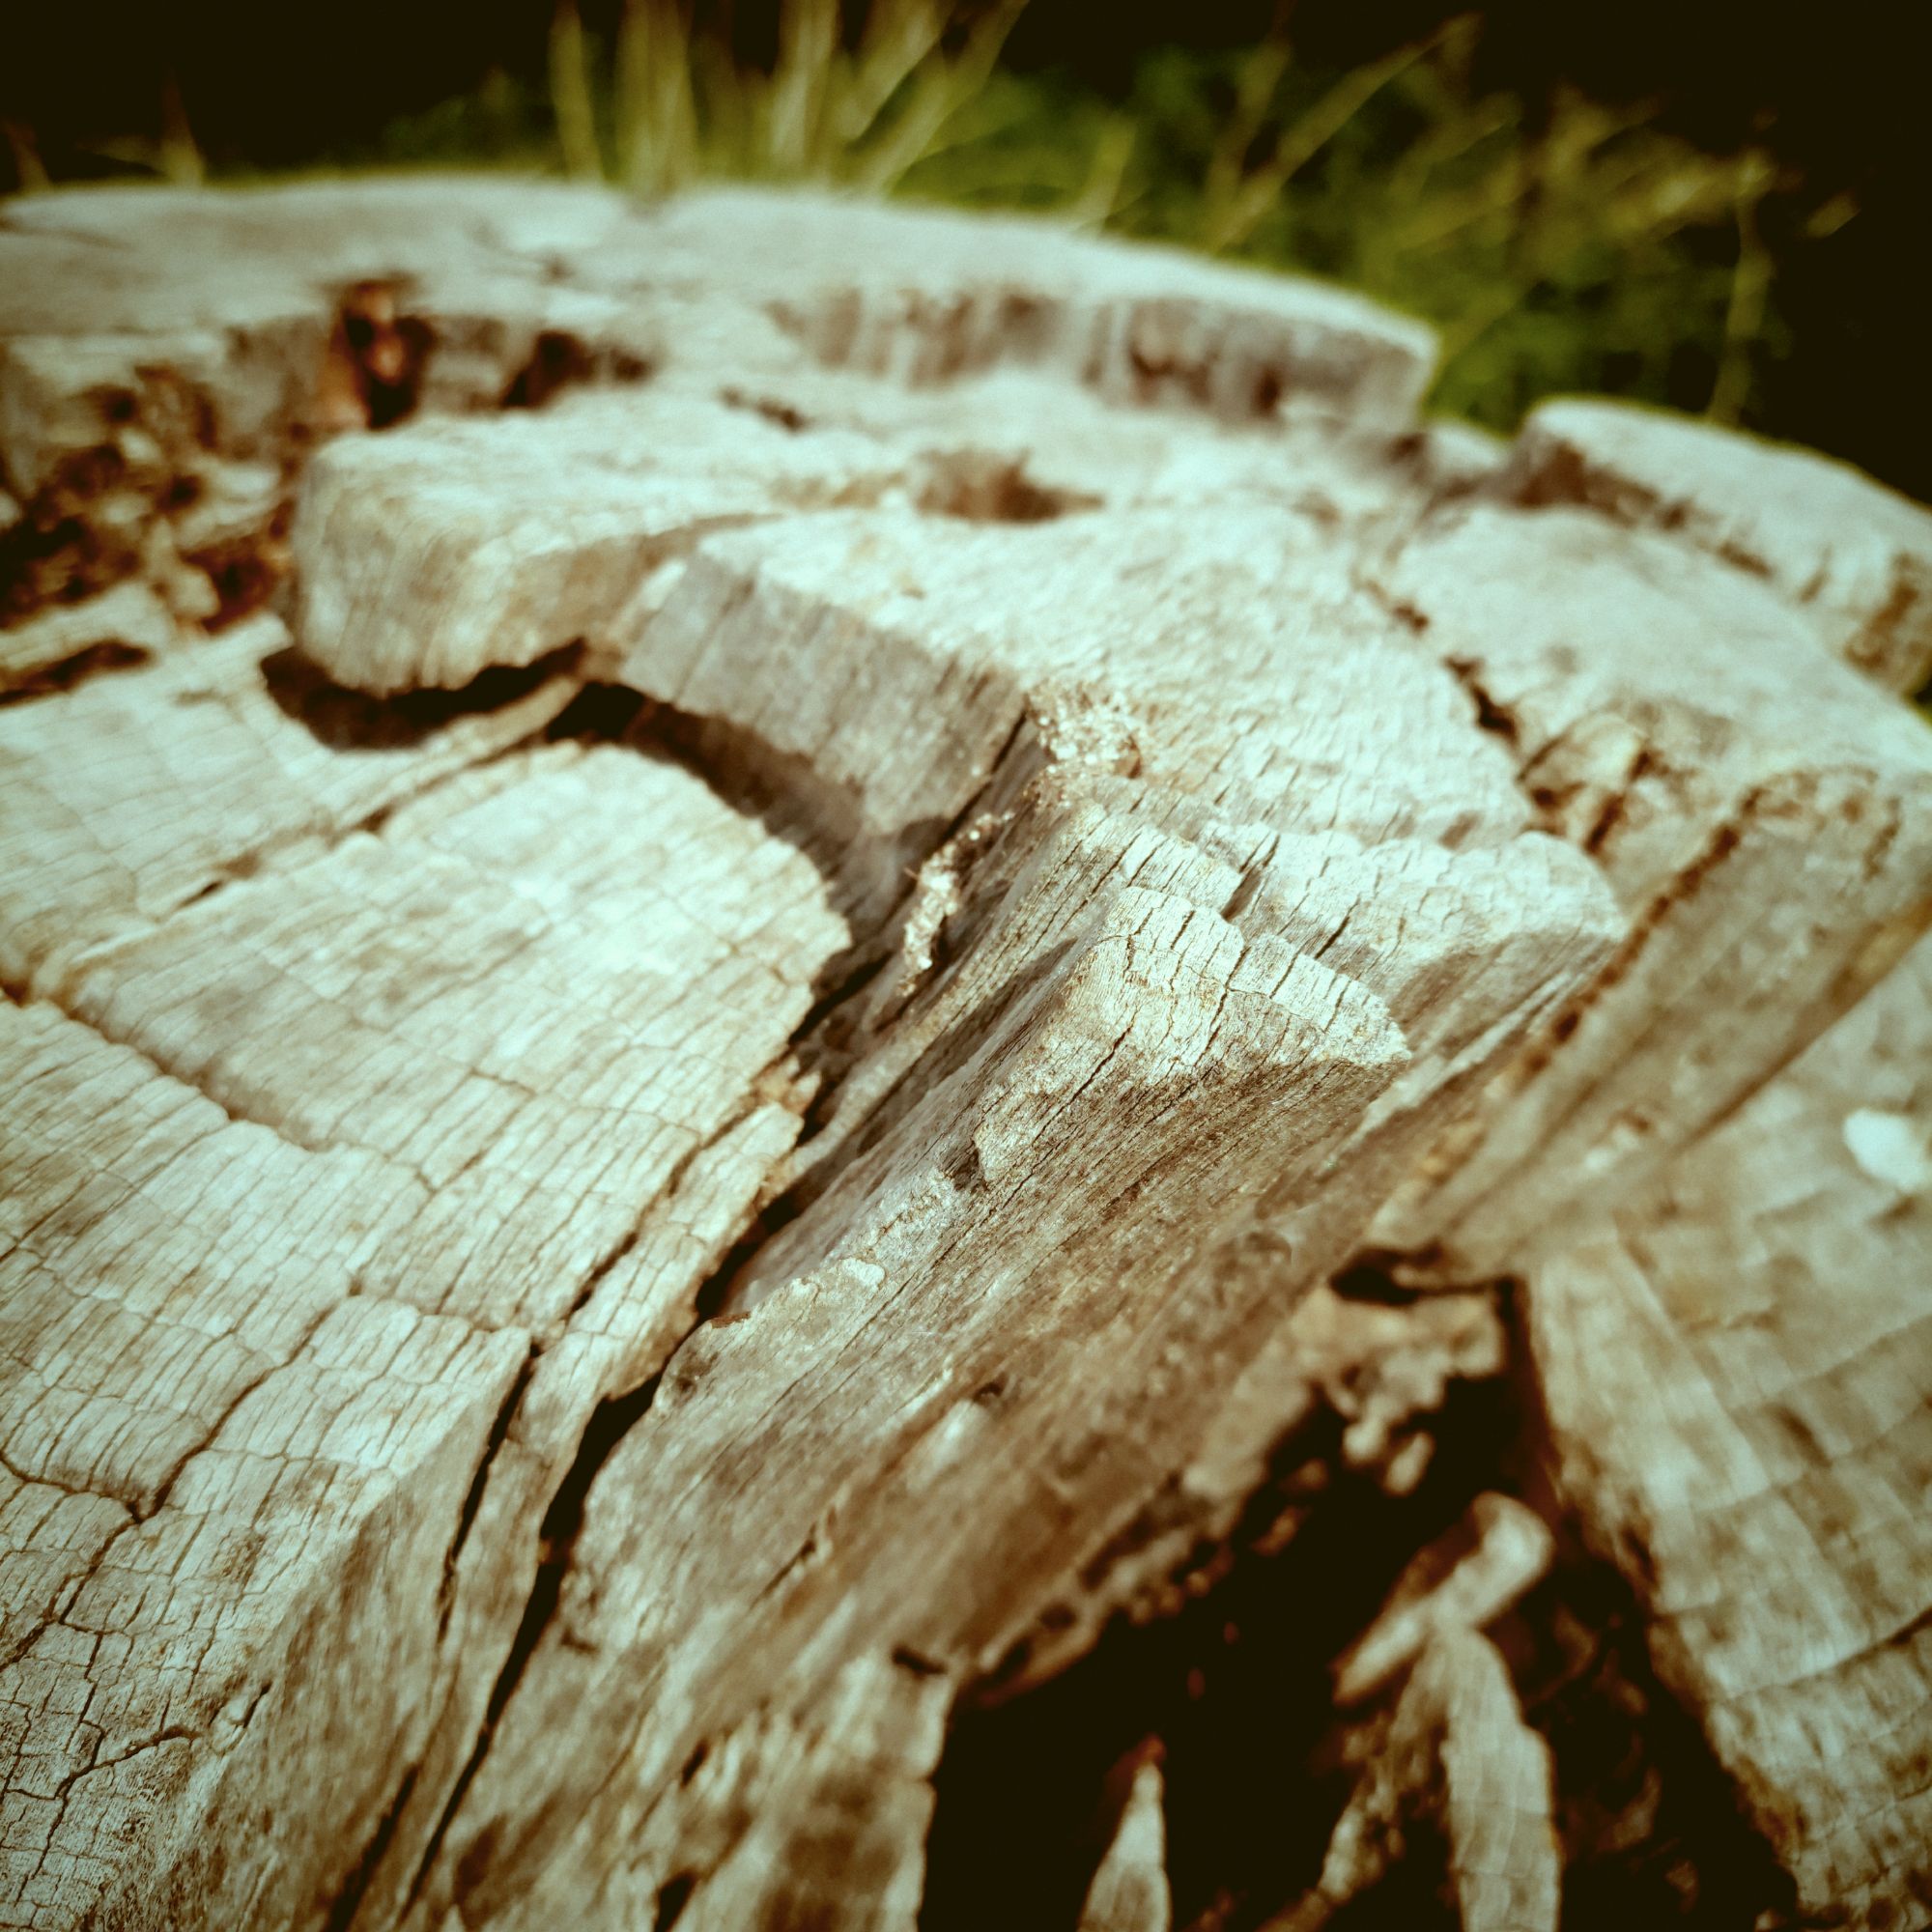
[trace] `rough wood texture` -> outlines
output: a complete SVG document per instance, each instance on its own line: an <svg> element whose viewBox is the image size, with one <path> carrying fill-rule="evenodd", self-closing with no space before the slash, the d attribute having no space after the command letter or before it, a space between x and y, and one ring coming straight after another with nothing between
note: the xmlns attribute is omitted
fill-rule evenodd
<svg viewBox="0 0 1932 1932"><path fill-rule="evenodd" d="M1080 236L1031 219L924 212L912 223L900 210L739 189L689 195L668 208L655 236L668 260L665 272L755 297L818 362L920 384L1012 361L1041 367L1090 386L1112 402L1184 402L1229 419L1273 415L1280 405L1405 428L1426 388L1435 348L1427 328L1330 286L1265 277L1180 253Z"/></svg>
<svg viewBox="0 0 1932 1932"><path fill-rule="evenodd" d="M1905 676L1864 570L1828 535L1742 570L1718 508L1676 516L1549 481L1548 416L1511 454L1412 421L1431 355L1421 332L1342 295L1037 226L731 191L642 210L590 190L426 182L251 195L52 195L0 215L0 807L6 1234L0 1345L0 1921L31 1925L911 1927L952 1713L1075 1667L1111 1622L1153 1619L1373 1493L1396 1505L1468 1459L1466 1388L1516 1391L1515 1445L1392 1586L1337 1578L1363 1622L1322 1671L1354 1781L1320 1870L1242 1909L1318 1924L1407 1867L1472 1927L1554 1926L1565 1860L1640 1851L1649 1812L1594 1827L1518 1690L1574 1546L1620 1569L1686 1752L1788 1875L1752 1908L1893 1928L1924 1915L1926 1347L1926 922L1932 918L1932 743L1910 712L1818 645ZM1170 1923L1159 1773L1146 1764L1089 1893L1088 1923ZM1723 480L1684 458L1682 500L1717 503Z"/></svg>
<svg viewBox="0 0 1932 1932"><path fill-rule="evenodd" d="M1345 1708L1369 1698L1409 1665L1437 1632L1462 1628L1479 1629L1492 1621L1546 1574L1552 1551L1550 1531L1533 1509L1506 1495L1487 1493L1477 1498L1458 1534L1419 1552L1405 1571L1379 1615L1336 1667L1336 1701Z"/></svg>
<svg viewBox="0 0 1932 1932"><path fill-rule="evenodd" d="M370 1163L356 1152L311 1154L243 1122L85 1028L39 1007L8 1010L7 1518L6 1904L11 1922L286 1922L321 1915L318 1877L369 1819L369 1796L395 1754L419 1748L424 1717L415 1696L439 1643L440 1593L465 1494L526 1353L526 1340L356 1293L356 1267L372 1243L361 1186Z"/></svg>
<svg viewBox="0 0 1932 1932"><path fill-rule="evenodd" d="M386 711L332 687L290 647L284 628L265 615L126 673L93 680L65 697L0 709L8 809L0 838L0 974L15 992L58 987L73 958L103 940L160 921L276 858L377 825L412 797L538 730L564 708L578 687L567 671L490 686L475 708L428 702Z"/></svg>

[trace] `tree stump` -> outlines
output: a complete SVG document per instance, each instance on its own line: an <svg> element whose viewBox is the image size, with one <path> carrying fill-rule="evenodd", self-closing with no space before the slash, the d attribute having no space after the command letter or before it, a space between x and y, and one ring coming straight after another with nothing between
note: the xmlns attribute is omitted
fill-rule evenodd
<svg viewBox="0 0 1932 1932"><path fill-rule="evenodd" d="M1169 1886L1180 1769L1131 1759L1065 1925L1586 1924L1641 1895L1692 1923L1926 1925L1932 1890L1932 735L1900 698L1932 669L1932 516L1817 458L1599 404L1548 407L1511 448L1421 422L1427 334L1341 293L1034 224L731 190L642 208L587 188L427 180L237 192L63 192L0 213L0 1009L7 1253L0 1263L0 1923L40 1927L905 1927L937 1918L925 1856L949 1733L1248 1569L1325 1548L1326 1623L1250 1634L1332 1682L1271 1775L1312 1851L1265 1888ZM1435 1498L1443 1529L1393 1575L1367 1550ZM1011 1923L1047 1895L1010 1867Z"/></svg>

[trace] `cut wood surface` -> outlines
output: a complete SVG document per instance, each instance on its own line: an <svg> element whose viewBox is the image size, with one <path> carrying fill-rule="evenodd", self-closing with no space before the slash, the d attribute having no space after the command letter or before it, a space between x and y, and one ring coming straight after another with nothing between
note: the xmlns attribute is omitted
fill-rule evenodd
<svg viewBox="0 0 1932 1932"><path fill-rule="evenodd" d="M1384 581L1423 636L1468 685L1492 732L1514 758L1538 823L1593 856L1626 914L1626 936L1606 968L1492 1087L1486 1114L1434 1162L1422 1205L1388 1216L1383 1236L1396 1249L1446 1241L1460 1269L1503 1270L1559 1205L1622 1184L1672 1158L1688 1137L1730 1111L1898 959L1926 923L1925 880L1932 869L1932 742L1920 719L1817 654L1804 620L1763 584L1650 534L1625 534L1577 510L1519 514L1485 505L1446 513L1401 549Z"/></svg>
<svg viewBox="0 0 1932 1932"><path fill-rule="evenodd" d="M588 188L436 180L239 192L50 194L0 210L0 1014L7 1250L0 1266L0 1922L31 1926L913 1926L954 1713L1029 1689L1358 1507L1418 1511L1474 1482L1400 1577L1337 1580L1362 1621L1321 1675L1350 1783L1283 1766L1284 1803L1327 1806L1327 1861L1268 1896L1190 1900L1149 1756L1084 1887L1090 1925L1320 1924L1421 1879L1469 1927L1553 1927L1568 1859L1600 1858L1527 1662L1584 1550L1634 1605L1619 1655L1679 1715L1641 1735L1754 1836L1767 1924L1926 1922L1928 1302L1932 738L1908 708L1922 512L1784 452L1747 527L1706 431L1596 436L1597 412L1546 412L1508 454L1415 420L1433 353L1424 331L1342 294L1044 226L733 189L640 208Z"/></svg>

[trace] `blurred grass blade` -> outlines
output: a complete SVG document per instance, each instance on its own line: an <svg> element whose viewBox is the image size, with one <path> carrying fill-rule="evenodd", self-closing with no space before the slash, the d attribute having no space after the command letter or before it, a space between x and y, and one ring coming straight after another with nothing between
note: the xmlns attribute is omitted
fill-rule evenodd
<svg viewBox="0 0 1932 1932"><path fill-rule="evenodd" d="M1399 48L1382 59L1350 70L1281 133L1267 161L1249 171L1229 195L1203 237L1205 245L1216 253L1243 243L1293 177L1389 83L1465 28L1467 16L1457 16L1419 41Z"/></svg>
<svg viewBox="0 0 1932 1932"><path fill-rule="evenodd" d="M0 121L0 132L4 134L9 149L18 192L30 192L49 186L49 178L41 157L33 128L24 123L8 119Z"/></svg>
<svg viewBox="0 0 1932 1932"><path fill-rule="evenodd" d="M847 150L861 146L891 99L938 46L948 23L949 11L936 0L872 0L850 85L841 106L836 134Z"/></svg>
<svg viewBox="0 0 1932 1932"><path fill-rule="evenodd" d="M579 179L601 179L604 172L595 125L585 39L575 0L557 0L549 39L549 76L557 138L566 174Z"/></svg>
<svg viewBox="0 0 1932 1932"><path fill-rule="evenodd" d="M1067 215L1076 226L1101 228L1111 222L1119 206L1122 185L1135 149L1137 132L1134 123L1123 114L1111 117L1096 143L1088 182L1068 206Z"/></svg>
<svg viewBox="0 0 1932 1932"><path fill-rule="evenodd" d="M615 89L617 178L634 192L645 195L666 194L696 177L702 167L690 23L678 0L627 0L618 32Z"/></svg>
<svg viewBox="0 0 1932 1932"><path fill-rule="evenodd" d="M837 64L840 26L838 0L783 0L780 19L780 49L771 91L766 157L773 173L795 176L818 171L811 165L818 156L819 130L824 122L828 88Z"/></svg>
<svg viewBox="0 0 1932 1932"><path fill-rule="evenodd" d="M923 61L908 84L909 99L875 150L858 166L857 184L871 191L888 191L897 185L909 169L932 149L952 118L978 97L989 79L1009 35L1026 6L1026 0L1002 0L974 25L957 56L949 57L942 45Z"/></svg>
<svg viewBox="0 0 1932 1932"><path fill-rule="evenodd" d="M1747 156L1734 207L1739 242L1717 376L1707 412L1711 420L1730 426L1739 422L1751 385L1752 361L1763 328L1775 263L1758 228L1758 209L1772 183L1772 170L1763 156Z"/></svg>
<svg viewBox="0 0 1932 1932"><path fill-rule="evenodd" d="M1292 47L1278 26L1276 32L1254 48L1241 64L1234 111L1213 147L1204 183L1203 235L1209 237L1225 231L1233 220L1250 153L1292 61Z"/></svg>
<svg viewBox="0 0 1932 1932"><path fill-rule="evenodd" d="M163 79L161 95L160 134L156 152L157 165L165 178L179 185L199 185L206 178L206 165L189 125L177 77L171 72Z"/></svg>

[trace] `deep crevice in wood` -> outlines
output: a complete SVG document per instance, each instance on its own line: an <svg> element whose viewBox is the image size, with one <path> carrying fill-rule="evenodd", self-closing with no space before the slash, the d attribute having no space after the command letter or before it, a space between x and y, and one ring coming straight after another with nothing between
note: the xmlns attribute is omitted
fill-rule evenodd
<svg viewBox="0 0 1932 1932"><path fill-rule="evenodd" d="M1659 1682L1645 1649L1643 1614L1631 1586L1605 1552L1595 1551L1553 1487L1548 1418L1523 1320L1521 1283L1512 1283L1501 1304L1510 1340L1505 1392L1515 1422L1497 1467L1500 1486L1529 1501L1557 1533L1556 1558L1549 1574L1492 1628L1492 1634L1511 1667L1527 1720L1548 1739L1555 1760L1558 1826L1566 1856L1564 1932L1611 1932L1662 1918L1700 1927L1759 1926L1766 1932L1793 1920L1792 1884L1744 1817L1736 1793L1692 1719ZM1647 1797L1654 1806L1651 1824L1631 1843L1630 1819Z"/></svg>
<svg viewBox="0 0 1932 1932"><path fill-rule="evenodd" d="M330 1902L326 1922L327 1932L350 1932L377 1872L391 1843L420 1775L421 1765L412 1765L405 1771L390 1801L366 1840L361 1853L344 1885Z"/></svg>
<svg viewBox="0 0 1932 1932"><path fill-rule="evenodd" d="M445 1639L455 1604L459 1561L479 1511L495 1460L506 1440L527 1392L540 1353L535 1344L497 1411L460 1510L456 1527L445 1555L439 1598L438 1642ZM406 1802L407 1792L397 1804Z"/></svg>
<svg viewBox="0 0 1932 1932"><path fill-rule="evenodd" d="M1022 1932L1065 1928L1111 1831L1106 1772L1149 1736L1160 1739L1167 1769L1168 1864L1179 1925L1206 1932L1252 1932L1315 1881L1326 1833L1347 1791L1327 1665L1365 1624L1411 1552L1454 1531L1471 1496L1494 1487L1526 1494L1560 1524L1557 1568L1491 1628L1521 1691L1526 1719L1552 1744L1566 1867L1565 1932L1617 1932L1650 1921L1718 1929L1793 1925L1791 1889L1690 1720L1657 1682L1642 1649L1643 1621L1627 1583L1580 1545L1543 1477L1541 1403L1514 1316L1509 1367L1499 1381L1460 1386L1432 1424L1437 1453L1421 1489L1396 1499L1345 1473L1309 1492L1307 1471L1335 1464L1340 1431L1330 1414L1279 1444L1272 1479L1249 1503L1223 1568L1176 1616L1138 1626L1116 1619L1091 1652L1049 1682L1006 1699L991 1683L954 1714L940 1773L921 1932L961 1932L994 1920ZM1437 1892L1444 1855L1422 1831L1392 1876L1325 1921L1338 1932L1459 1923ZM1399 1306L1415 1297L1372 1262L1340 1276L1336 1287ZM1298 1495L1308 1516L1285 1549L1263 1547L1283 1495ZM1016 1866L1029 1876L1018 1893L1006 1881Z"/></svg>
<svg viewBox="0 0 1932 1932"><path fill-rule="evenodd" d="M536 1577L509 1649L493 1684L480 1730L455 1780L410 1886L406 1900L412 1905L418 1899L452 1822L488 1751L497 1724L515 1693L536 1646L555 1614L592 1481L626 1435L650 1410L664 1373L663 1369L635 1389L600 1400L584 1429L576 1453L544 1512L537 1534L540 1553Z"/></svg>
<svg viewBox="0 0 1932 1932"><path fill-rule="evenodd" d="M77 653L42 668L0 692L0 706L7 706L66 692L99 674L136 668L152 661L152 654L143 647L120 641L109 641L89 645Z"/></svg>
<svg viewBox="0 0 1932 1932"><path fill-rule="evenodd" d="M1171 1618L1136 1625L1114 1621L1087 1656L1046 1684L985 1709L965 1708L955 1719L941 1766L921 1932L957 1932L998 1921L1019 1932L1061 1932L1077 1918L1079 1898L1105 1844L1101 1788L1107 1767L1150 1734L1163 1740L1167 1774L1168 1864L1178 1927L1193 1924L1227 1890L1227 1932L1247 1932L1315 1880L1328 1830L1345 1795L1339 1769L1320 1761L1331 1719L1328 1663L1362 1627L1413 1549L1450 1526L1488 1478L1507 1419L1492 1390L1476 1385L1453 1392L1434 1430L1439 1446L1430 1473L1410 1497L1389 1498L1368 1477L1340 1472L1310 1492L1308 1471L1339 1465L1340 1422L1325 1415L1277 1447L1270 1483L1248 1504L1226 1573ZM1255 1549L1287 1503L1308 1509L1305 1524L1275 1553ZM1017 1864L1033 1878L1023 1896L1004 1888L1003 1873Z"/></svg>
<svg viewBox="0 0 1932 1932"><path fill-rule="evenodd" d="M571 675L582 659L582 645L569 643L525 667L486 668L462 688L419 690L381 698L337 683L294 645L266 656L260 667L262 682L283 714L303 726L320 744L338 750L400 750L413 747L459 717L500 709L558 675Z"/></svg>

